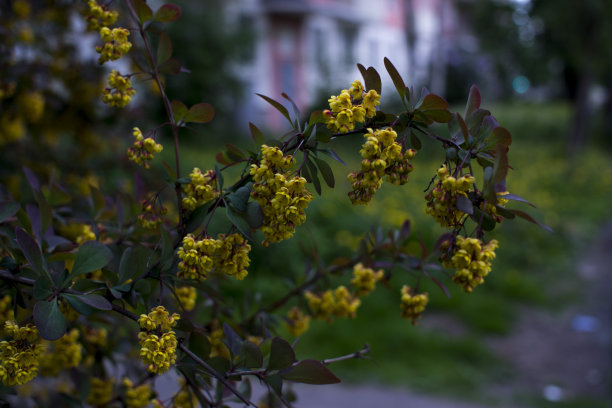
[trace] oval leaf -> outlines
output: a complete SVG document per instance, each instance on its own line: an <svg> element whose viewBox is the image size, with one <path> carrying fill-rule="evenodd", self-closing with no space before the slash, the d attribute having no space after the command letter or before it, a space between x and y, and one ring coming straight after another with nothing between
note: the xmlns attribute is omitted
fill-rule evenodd
<svg viewBox="0 0 612 408"><path fill-rule="evenodd" d="M99 295L95 294L85 294L83 295L78 295L76 296L79 300L88 305L96 309L103 310L112 310L112 306L110 302L105 298Z"/></svg>
<svg viewBox="0 0 612 408"><path fill-rule="evenodd" d="M104 245L96 241L87 241L79 248L75 257L73 269L69 278L73 278L80 275L95 271L104 267L110 262L113 257L112 252Z"/></svg>
<svg viewBox="0 0 612 408"><path fill-rule="evenodd" d="M472 85L469 94L464 114L465 117L467 117L474 111L480 107L481 101L481 96L479 90L476 85Z"/></svg>
<svg viewBox="0 0 612 408"><path fill-rule="evenodd" d="M324 365L320 362L315 360L303 360L287 371L288 372L281 373L281 377L286 380L302 383L318 385L338 383L342 381L337 377Z"/></svg>
<svg viewBox="0 0 612 408"><path fill-rule="evenodd" d="M152 20L162 22L172 22L176 20L180 17L181 13L181 9L178 5L170 4L163 4L156 12Z"/></svg>
<svg viewBox="0 0 612 408"><path fill-rule="evenodd" d="M39 331L42 338L51 341L56 340L63 336L66 330L67 323L65 318L59 309L57 299L53 299L51 302L39 301L34 305L33 312L34 323Z"/></svg>
<svg viewBox="0 0 612 408"><path fill-rule="evenodd" d="M539 222L536 220L529 214L521 210L509 209L510 212L528 221L533 223L550 232L554 232L551 227Z"/></svg>
<svg viewBox="0 0 612 408"><path fill-rule="evenodd" d="M171 101L171 105L175 122L179 122L181 120L187 115L188 111L188 109L184 103L178 100ZM176 179L176 176L172 177Z"/></svg>
<svg viewBox="0 0 612 408"><path fill-rule="evenodd" d="M157 64L160 65L167 61L171 58L173 50L172 43L167 33L162 31L160 34L159 39L157 51Z"/></svg>
<svg viewBox="0 0 612 408"><path fill-rule="evenodd" d="M45 300L49 298L53 293L51 289L49 280L43 276L39 276L35 281L33 287L33 295L34 299L39 300Z"/></svg>
<svg viewBox="0 0 612 408"><path fill-rule="evenodd" d="M152 9L148 6L144 0L131 0L141 25L150 19L153 15Z"/></svg>
<svg viewBox="0 0 612 408"><path fill-rule="evenodd" d="M20 207L19 203L6 201L7 202L0 202L0 223L1 223L10 217L11 217L17 213L20 208Z"/></svg>
<svg viewBox="0 0 612 408"><path fill-rule="evenodd" d="M271 98L261 94L255 94L265 100L269 103L281 113L289 122L292 126L294 125L287 110L282 104L275 100Z"/></svg>
<svg viewBox="0 0 612 408"><path fill-rule="evenodd" d="M38 244L26 231L19 227L17 227L15 231L16 240L19 246L32 268L40 275L45 275L51 282L51 278L47 270L46 264L43 258L41 250Z"/></svg>
<svg viewBox="0 0 612 408"><path fill-rule="evenodd" d="M80 300L74 295L66 294L62 294L62 299L68 302L69 304L74 310L83 315L88 316L93 313L93 309L89 306Z"/></svg>
<svg viewBox="0 0 612 408"><path fill-rule="evenodd" d="M444 110L448 108L448 102L441 97L437 95L433 94L427 94L418 109L422 111L439 110Z"/></svg>
<svg viewBox="0 0 612 408"><path fill-rule="evenodd" d="M187 113L184 118L184 122L202 123L206 123L212 120L214 116L214 108L210 104L206 103L199 103L192 106Z"/></svg>
<svg viewBox="0 0 612 408"><path fill-rule="evenodd" d="M467 214L472 215L474 211L473 206L471 201L468 197L464 196L459 196L456 201L456 205L457 209Z"/></svg>
<svg viewBox="0 0 612 408"><path fill-rule="evenodd" d="M314 157L315 162L324 180L329 187L332 188L335 186L335 181L332 169L331 168L328 163L321 159Z"/></svg>
<svg viewBox="0 0 612 408"><path fill-rule="evenodd" d="M401 76L395 67L388 58L384 57L384 64L397 90L399 95L403 100L406 90L406 86Z"/></svg>
<svg viewBox="0 0 612 408"><path fill-rule="evenodd" d="M271 342L271 348L269 361L268 363L267 370L282 370L287 368L291 366L295 361L295 354L293 349L289 343L285 340L278 337L274 337Z"/></svg>

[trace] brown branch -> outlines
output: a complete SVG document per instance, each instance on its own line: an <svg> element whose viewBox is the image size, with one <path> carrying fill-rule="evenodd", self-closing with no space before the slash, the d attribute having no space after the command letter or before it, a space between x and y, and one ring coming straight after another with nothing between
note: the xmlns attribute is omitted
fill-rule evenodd
<svg viewBox="0 0 612 408"><path fill-rule="evenodd" d="M137 23L139 33L143 41L145 48L147 57L149 60L153 71L151 74L157 85L161 95L166 113L172 130L174 145L176 170L177 178L181 178L180 163L180 158L178 140L178 126L175 120L171 104L160 77L156 60L154 57L144 28L140 21L131 1L127 0L125 2L132 18ZM179 218L178 230L180 239L183 229L183 217L181 191L181 185L175 182L175 189L177 197L177 201Z"/></svg>

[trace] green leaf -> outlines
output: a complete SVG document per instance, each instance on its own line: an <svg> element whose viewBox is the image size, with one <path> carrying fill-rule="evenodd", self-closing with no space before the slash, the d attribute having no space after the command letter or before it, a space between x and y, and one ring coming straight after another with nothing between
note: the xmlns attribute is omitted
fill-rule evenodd
<svg viewBox="0 0 612 408"><path fill-rule="evenodd" d="M249 122L249 127L253 140L257 146L261 146L264 142L264 137L262 132L251 122Z"/></svg>
<svg viewBox="0 0 612 408"><path fill-rule="evenodd" d="M373 89L379 94L381 94L381 88L382 88L380 75L378 73L373 67L369 67L366 69L362 64L357 64L357 66L364 79L366 91Z"/></svg>
<svg viewBox="0 0 612 408"><path fill-rule="evenodd" d="M415 149L415 150L419 150L422 148L422 144L416 133L411 130L410 133L410 139L411 147Z"/></svg>
<svg viewBox="0 0 612 408"><path fill-rule="evenodd" d="M304 167L303 165L301 171L301 175L308 181L306 182L312 183L314 187L316 192L321 196L321 186L320 181L318 177L316 168L308 158Z"/></svg>
<svg viewBox="0 0 612 408"><path fill-rule="evenodd" d="M447 123L451 121L453 117L449 110L429 110L425 112L425 116L432 121L439 123Z"/></svg>
<svg viewBox="0 0 612 408"><path fill-rule="evenodd" d="M385 67L391 78L402 101L406 92L406 86L401 76L395 67L388 58L384 57L384 63Z"/></svg>
<svg viewBox="0 0 612 408"><path fill-rule="evenodd" d="M40 301L35 304L33 310L33 315L34 323L39 331L40 335L43 339L51 341L56 340L63 336L66 331L67 323L65 318L59 309L56 298L49 302Z"/></svg>
<svg viewBox="0 0 612 408"><path fill-rule="evenodd" d="M480 107L481 101L481 96L479 90L476 85L472 85L469 94L464 114L465 117L469 117L471 113Z"/></svg>
<svg viewBox="0 0 612 408"><path fill-rule="evenodd" d="M554 232L552 228L544 224L539 222L536 220L529 214L521 210L509 209L509 211L517 216L535 224L544 229L550 232Z"/></svg>
<svg viewBox="0 0 612 408"><path fill-rule="evenodd" d="M44 276L51 282L51 277L47 269L47 266L42 255L42 252L38 244L26 231L19 227L15 228L15 235L17 243L31 266L39 275Z"/></svg>
<svg viewBox="0 0 612 408"><path fill-rule="evenodd" d="M227 153L228 157L233 161L238 161L243 159L246 157L245 153L241 151L238 147L230 143L226 143L225 146Z"/></svg>
<svg viewBox="0 0 612 408"><path fill-rule="evenodd" d="M52 209L48 202L40 191L34 191L35 198L38 204L39 209L40 213L41 223L41 232L46 231L52 222Z"/></svg>
<svg viewBox="0 0 612 408"><path fill-rule="evenodd" d="M332 373L325 365L318 361L314 360L303 360L287 371L280 374L283 379L295 382L318 385L338 383L342 381Z"/></svg>
<svg viewBox="0 0 612 408"><path fill-rule="evenodd" d="M4 222L7 219L11 217L16 214L19 210L20 208L20 204L16 202L6 201L2 201L4 202L0 202L0 223Z"/></svg>
<svg viewBox="0 0 612 408"><path fill-rule="evenodd" d="M333 134L331 130L325 126L320 125L316 125L316 139L318 142L327 143L332 139Z"/></svg>
<svg viewBox="0 0 612 408"><path fill-rule="evenodd" d="M153 253L150 249L140 246L134 246L126 249L122 255L119 266L119 273L118 284L123 284L128 281L136 278L144 273L151 262L151 258Z"/></svg>
<svg viewBox="0 0 612 408"><path fill-rule="evenodd" d="M254 240L250 232L250 227L246 220L245 220L238 214L234 212L228 204L226 207L226 214L229 221L247 238L252 241Z"/></svg>
<svg viewBox="0 0 612 408"><path fill-rule="evenodd" d="M479 130L485 118L491 115L489 110L482 109L477 109L469 115L466 119L466 123L468 127L469 132L474 135L480 135Z"/></svg>
<svg viewBox="0 0 612 408"><path fill-rule="evenodd" d="M35 280L33 288L33 295L34 299L39 300L45 300L49 298L53 293L50 284L49 280L45 277L41 275Z"/></svg>
<svg viewBox="0 0 612 408"><path fill-rule="evenodd" d="M228 195L227 198L238 212L245 212L247 209L247 204L250 197L250 189L245 186L238 188L235 192Z"/></svg>
<svg viewBox="0 0 612 408"><path fill-rule="evenodd" d="M95 294L84 294L82 295L76 295L77 298L84 303L96 309L103 310L112 310L112 305L107 299L102 296Z"/></svg>
<svg viewBox="0 0 612 408"><path fill-rule="evenodd" d="M517 195L509 193L508 193L498 197L501 198L516 201L522 202L525 203L534 208L536 207L535 205L523 198Z"/></svg>
<svg viewBox="0 0 612 408"><path fill-rule="evenodd" d="M448 109L448 102L441 97L437 95L433 94L426 95L418 109L424 112L428 111L437 110L443 110Z"/></svg>
<svg viewBox="0 0 612 408"><path fill-rule="evenodd" d="M177 123L181 120L187 115L188 111L188 109L186 105L182 102L178 100L175 100L171 102L171 103L174 119ZM176 179L176 176L172 177Z"/></svg>
<svg viewBox="0 0 612 408"><path fill-rule="evenodd" d="M294 351L290 344L285 340L279 337L274 337L271 342L271 346L270 355L268 363L267 370L282 370L290 367L296 360Z"/></svg>
<svg viewBox="0 0 612 408"><path fill-rule="evenodd" d="M184 118L184 122L202 123L206 123L212 120L214 116L214 108L210 104L206 103L199 103L192 106L187 113Z"/></svg>
<svg viewBox="0 0 612 408"><path fill-rule="evenodd" d="M243 340L235 331L231 326L226 323L223 323L223 329L225 336L226 344L232 355L233 356L237 356L242 348Z"/></svg>
<svg viewBox="0 0 612 408"><path fill-rule="evenodd" d="M456 201L456 205L457 209L469 215L472 215L474 211L472 202L471 201L468 197L462 195L458 197Z"/></svg>
<svg viewBox="0 0 612 408"><path fill-rule="evenodd" d="M198 356L203 359L207 359L209 357L211 350L211 346L207 336L205 334L198 331L192 331L189 338L189 349Z"/></svg>
<svg viewBox="0 0 612 408"><path fill-rule="evenodd" d="M478 223L482 222L481 226L484 231L491 231L495 228L496 224L495 220L487 213L483 214L480 208L474 206L474 213L470 216L474 222Z"/></svg>
<svg viewBox="0 0 612 408"><path fill-rule="evenodd" d="M292 126L293 127L294 125L287 110L282 104L275 100L271 98L261 94L255 94L260 97L269 103L281 113L289 122Z"/></svg>
<svg viewBox="0 0 612 408"><path fill-rule="evenodd" d="M148 6L144 0L132 0L132 2L140 23L142 25L147 21L152 18L153 14L152 9Z"/></svg>
<svg viewBox="0 0 612 408"><path fill-rule="evenodd" d="M83 315L88 316L93 313L93 309L89 306L80 300L74 295L64 293L61 296L63 300L67 301L72 308L79 313Z"/></svg>
<svg viewBox="0 0 612 408"><path fill-rule="evenodd" d="M159 73L172 75L176 75L180 73L183 68L182 69L181 63L177 59L171 58L159 65L158 68Z"/></svg>
<svg viewBox="0 0 612 408"><path fill-rule="evenodd" d="M322 112L323 111L317 110L319 111L313 111L310 116L308 124L310 125L314 125L320 123L324 123L327 121L326 120Z"/></svg>
<svg viewBox="0 0 612 408"><path fill-rule="evenodd" d="M239 359L238 366L246 368L261 368L263 364L263 356L260 350L257 345L249 341L243 341L242 348L239 354L240 358Z"/></svg>
<svg viewBox="0 0 612 408"><path fill-rule="evenodd" d="M335 181L332 169L331 168L328 163L323 160L316 157L313 157L316 164L323 178L326 183L330 188L334 188L335 184Z"/></svg>
<svg viewBox="0 0 612 408"><path fill-rule="evenodd" d="M176 21L180 17L181 13L181 9L178 5L170 4L164 4L156 11L153 17L153 21L166 22L164 23Z"/></svg>
<svg viewBox="0 0 612 408"><path fill-rule="evenodd" d="M264 214L259 203L254 201L247 202L246 220L249 225L252 229L256 229L260 227L263 223L264 219Z"/></svg>
<svg viewBox="0 0 612 408"><path fill-rule="evenodd" d="M170 38L166 32L163 31L159 34L159 38L157 50L157 64L160 65L164 63L170 59L172 55L173 51L172 43Z"/></svg>
<svg viewBox="0 0 612 408"><path fill-rule="evenodd" d="M498 144L496 150L495 161L493 169L493 175L492 182L494 185L499 183L503 181L506 177L508 171L509 165L507 152L507 148L501 144Z"/></svg>
<svg viewBox="0 0 612 408"><path fill-rule="evenodd" d="M510 133L507 129L498 126L494 128L489 136L485 140L487 149L492 149L500 144L505 147L509 147L512 143L512 137Z"/></svg>
<svg viewBox="0 0 612 408"><path fill-rule="evenodd" d="M112 260L113 255L109 248L97 241L89 241L80 246L75 257L73 269L69 278L73 278L77 276L95 271L104 267Z"/></svg>
<svg viewBox="0 0 612 408"><path fill-rule="evenodd" d="M278 374L273 374L275 375L265 376L264 381L275 391L277 395L282 395L282 389L283 381L280 375Z"/></svg>

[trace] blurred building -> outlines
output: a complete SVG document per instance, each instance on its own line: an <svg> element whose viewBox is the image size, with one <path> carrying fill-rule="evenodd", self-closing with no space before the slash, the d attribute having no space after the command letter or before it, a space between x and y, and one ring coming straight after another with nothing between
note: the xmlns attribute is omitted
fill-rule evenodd
<svg viewBox="0 0 612 408"><path fill-rule="evenodd" d="M350 82L361 77L355 64L374 66L383 78L383 92L392 90L393 86L384 69L383 58L388 57L402 75L407 84L432 85L436 91L443 91L445 74L444 70L447 40L453 36L454 22L453 0L296 0L236 0L228 4L230 17L238 24L251 24L255 36L252 63L237 67L237 72L246 85L246 98L244 112L247 119L273 127L279 127L284 119L254 93L261 93L280 101L283 92L291 96L301 110L325 100L329 92L336 92L349 86Z"/></svg>

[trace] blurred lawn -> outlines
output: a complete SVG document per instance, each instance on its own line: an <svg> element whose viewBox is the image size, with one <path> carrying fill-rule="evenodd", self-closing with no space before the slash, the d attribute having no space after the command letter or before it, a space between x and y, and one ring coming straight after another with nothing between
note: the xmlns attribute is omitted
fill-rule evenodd
<svg viewBox="0 0 612 408"><path fill-rule="evenodd" d="M481 341L483 335L508 335L522 305L560 309L577 298L573 289L580 279L575 273L576 262L595 237L599 224L610 217L609 207L612 202L612 168L609 164L610 153L591 147L571 163L565 156L565 144L570 114L569 106L561 104L531 105L497 105L491 109L501 125L509 129L515 138L509 154L512 170L508 178L508 190L533 202L538 208L532 209L522 203L512 202L512 208L527 210L537 219L554 228L553 235L523 220L506 221L486 238L497 238L500 243L493 269L484 284L468 296L447 279L452 296L449 300L435 285L425 285L430 294L430 304L423 317L421 326L414 327L399 317L399 288L404 284L414 284L414 278L405 272L395 272L390 290L382 287L363 300L356 319L338 320L332 324L315 321L296 349L300 358L329 358L359 350L367 342L371 347L371 360L342 362L332 367L345 380L358 381L367 379L409 385L418 389L469 396L478 394L489 384L503 381L512 373L503 363L489 353ZM333 165L337 180L337 187L333 191L324 186L323 197L310 203L307 224L298 228L295 239L275 245L262 252L260 245L253 245L252 266L247 280L230 285L237 295L246 289L251 292L261 291L265 305L282 296L287 276L299 276L306 269L301 249L317 246L322 258L328 261L338 256L350 254L365 229L378 223L387 227L398 227L404 219L410 219L413 226L414 246L418 248L418 236L431 245L442 231L424 212L423 192L444 156L430 141L423 140L425 146L415 158L411 182L401 188L385 183L370 206L352 206L346 196L349 186L344 175L358 168L360 139L331 144L347 163L346 168L338 163ZM212 168L212 155L195 148L183 148L182 155L183 168ZM456 323L445 323L437 329L428 324L428 315L434 322L450 314ZM339 281L346 283L351 279L347 276Z"/></svg>

